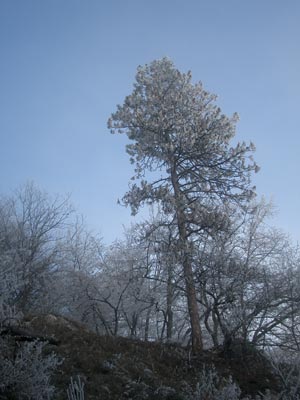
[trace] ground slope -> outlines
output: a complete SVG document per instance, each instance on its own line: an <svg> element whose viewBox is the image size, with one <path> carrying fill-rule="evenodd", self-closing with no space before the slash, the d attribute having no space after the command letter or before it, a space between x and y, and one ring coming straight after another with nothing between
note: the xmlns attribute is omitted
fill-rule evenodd
<svg viewBox="0 0 300 400"><path fill-rule="evenodd" d="M243 395L254 395L264 392L268 389L272 391L278 390L277 381L266 358L250 346L246 347L236 344L226 351L220 348L195 355L191 354L190 349L174 344L166 344L151 342L145 342L118 337L99 336L89 330L83 325L59 316L49 315L27 316L21 324L22 329L30 336L48 339L47 351L54 352L63 360L54 377L54 382L58 390L57 399L66 399L66 390L72 377L80 376L85 385L85 399L110 400L140 399L157 400L161 399L178 400L183 399L183 394L190 388L194 387L203 368L211 368L215 367L219 375L227 378L231 376L240 387Z"/></svg>

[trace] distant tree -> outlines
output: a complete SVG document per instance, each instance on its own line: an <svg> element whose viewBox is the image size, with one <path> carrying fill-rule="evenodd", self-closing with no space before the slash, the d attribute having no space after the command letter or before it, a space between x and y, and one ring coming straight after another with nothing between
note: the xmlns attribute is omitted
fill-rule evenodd
<svg viewBox="0 0 300 400"><path fill-rule="evenodd" d="M86 288L91 282L96 273L100 270L103 263L104 246L102 244L101 238L95 235L87 229L82 218L77 218L74 224L68 227L63 238L59 243L58 248L57 263L59 267L58 273L55 281L49 282L49 297L48 302L52 312L61 313L74 319L86 322L89 326L94 327L93 322L87 317L90 313L91 305L86 293Z"/></svg>
<svg viewBox="0 0 300 400"><path fill-rule="evenodd" d="M178 236L176 229L170 221L162 213L158 212L155 216L144 222L134 226L135 231L139 238L140 243L147 247L147 261L146 265L145 278L151 281L156 293L156 313L163 315L159 319L163 321L160 334L161 339L171 340L178 331L175 326L176 322L180 323L179 314L175 315L174 311L178 306L179 298L184 292L182 281L181 267L178 259L179 253L177 250Z"/></svg>
<svg viewBox="0 0 300 400"><path fill-rule="evenodd" d="M64 230L72 212L68 200L57 197L53 199L48 194L43 192L32 183L28 183L19 189L13 196L0 198L0 302L5 300L8 305L15 306L20 310L25 312L40 308L45 301L45 297L49 283L57 270L58 243L64 235Z"/></svg>
<svg viewBox="0 0 300 400"><path fill-rule="evenodd" d="M220 210L220 206L227 201L233 201L240 204L249 200L255 192L250 183L250 173L258 168L249 155L254 149L254 145L238 144L234 147L230 147L230 140L235 136L235 125L238 119L236 114L231 118L226 117L215 104L216 96L204 90L201 83L191 84L191 73L180 73L169 59L164 58L138 68L133 93L126 97L123 105L118 107L109 120L108 125L112 133L125 133L133 143L126 145L131 162L135 164L135 177L138 183L133 183L123 199L126 205L130 205L134 214L138 211L139 207L144 204L160 203L162 208L176 223L179 239L178 244L184 274L188 307L191 326L192 344L194 351L202 349L202 335L190 252L193 236L204 230L225 228L226 218ZM145 172L155 172L152 182L145 180Z"/></svg>
<svg viewBox="0 0 300 400"><path fill-rule="evenodd" d="M145 278L145 272L147 260L144 245L137 246L136 240L129 229L125 235L125 240L114 243L107 252L106 265L107 274L111 276L109 284L111 286L114 293L120 293L120 318L123 328L123 335L126 331L132 337L141 337L142 332L145 328L144 321L147 311L152 309L155 302L155 290Z"/></svg>
<svg viewBox="0 0 300 400"><path fill-rule="evenodd" d="M219 340L230 343L234 338L261 346L283 346L292 348L298 345L297 322L299 318L299 253L292 245L285 234L269 226L269 218L272 214L272 206L263 200L259 202L254 202L242 213L238 213L233 218L230 231L220 232L200 243L194 262L198 264L197 272L199 285L197 283L198 297L204 310L204 324L215 346L219 345Z"/></svg>

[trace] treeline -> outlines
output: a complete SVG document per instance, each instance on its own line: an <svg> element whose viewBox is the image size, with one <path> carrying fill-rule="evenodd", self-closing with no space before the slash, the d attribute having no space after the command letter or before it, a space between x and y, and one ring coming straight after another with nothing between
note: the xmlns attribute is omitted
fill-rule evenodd
<svg viewBox="0 0 300 400"><path fill-rule="evenodd" d="M174 341L186 344L190 341L190 324L177 228L175 223L158 210L152 218L127 230L123 238L109 246L104 246L100 238L90 233L74 212L66 199L51 197L32 184L27 184L12 196L0 198L0 279L1 321L2 325L22 314L43 313L53 313L63 315L85 323L89 328L102 335L119 335L146 340ZM228 206L226 210L226 229L206 232L197 235L189 244L202 332L205 347L218 346L236 339L264 348L276 347L285 350L298 351L300 343L300 298L299 249L291 243L287 236L270 225L272 206L262 200L250 204L242 210Z"/></svg>

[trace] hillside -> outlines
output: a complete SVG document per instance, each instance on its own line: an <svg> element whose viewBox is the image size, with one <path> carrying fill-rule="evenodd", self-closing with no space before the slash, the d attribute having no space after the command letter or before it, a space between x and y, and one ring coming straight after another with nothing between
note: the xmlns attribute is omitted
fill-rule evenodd
<svg viewBox="0 0 300 400"><path fill-rule="evenodd" d="M263 355L253 348L246 348L236 344L225 352L222 348L204 352L195 356L191 355L189 348L184 348L176 344L165 344L127 339L122 337L98 336L80 324L62 317L51 315L25 317L14 334L10 333L10 340L17 342L29 340L36 337L48 341L45 349L47 354L54 352L62 360L53 377L53 383L57 389L55 399L67 399L66 389L70 382L71 377L76 380L79 375L84 385L85 399L123 400L128 399L163 399L176 400L194 398L196 383L203 380L203 371L215 370L220 377L228 379L232 376L233 381L237 383L241 390L241 399L248 395L252 397L267 390L274 392L278 391L278 384L276 378L272 373L268 362ZM225 385L221 378L219 385Z"/></svg>

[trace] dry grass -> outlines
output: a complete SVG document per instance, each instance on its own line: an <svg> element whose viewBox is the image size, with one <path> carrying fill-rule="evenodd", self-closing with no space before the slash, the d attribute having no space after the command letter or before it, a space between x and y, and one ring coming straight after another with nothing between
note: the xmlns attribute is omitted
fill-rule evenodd
<svg viewBox="0 0 300 400"><path fill-rule="evenodd" d="M277 383L265 358L258 352L252 349L237 352L226 358L221 351L206 351L192 358L189 349L173 344L165 344L126 339L121 337L99 336L87 330L84 325L78 323L59 316L46 315L44 316L29 316L24 319L23 326L40 335L50 336L58 340L58 345L48 345L48 352L54 351L64 360L54 378L55 385L59 388L58 399L65 399L70 377L79 375L85 384L86 399L108 400L141 399L147 395L149 400L159 399L159 387L170 387L176 390L163 399L181 399L180 394L186 385L194 385L198 375L204 366L214 365L220 376L232 376L242 389L243 394L254 395L267 389L273 390L277 388Z"/></svg>

